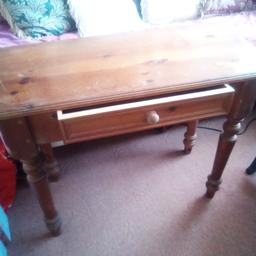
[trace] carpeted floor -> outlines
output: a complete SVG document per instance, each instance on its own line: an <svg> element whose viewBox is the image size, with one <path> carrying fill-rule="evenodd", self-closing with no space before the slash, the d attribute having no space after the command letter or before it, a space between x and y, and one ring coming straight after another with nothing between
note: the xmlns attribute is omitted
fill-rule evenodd
<svg viewBox="0 0 256 256"><path fill-rule="evenodd" d="M34 196L28 187L18 188L16 201L9 213L10 222L13 235L13 241L8 248L10 256L60 256L168 256L172 255L177 256L256 256L256 176L245 176L244 171L256 156L256 125L254 122L245 134L240 137L224 173L224 181L220 190L212 201L204 198L205 182L212 165L219 133L198 128L198 139L191 155L182 155L184 127L180 126L172 127L162 134L151 131L62 147L55 150L56 155L62 169L62 179L57 183L51 185L57 206L63 218L63 234L56 238L49 237L42 220L41 212ZM201 123L211 127L220 128L223 120L219 118Z"/></svg>

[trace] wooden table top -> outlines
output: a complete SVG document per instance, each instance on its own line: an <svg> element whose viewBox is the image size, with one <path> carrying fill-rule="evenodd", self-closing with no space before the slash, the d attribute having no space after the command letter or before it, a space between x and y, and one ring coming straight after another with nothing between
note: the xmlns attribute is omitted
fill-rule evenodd
<svg viewBox="0 0 256 256"><path fill-rule="evenodd" d="M166 28L148 29L138 32L134 32L117 35L65 41L1 49L0 54L0 119L23 116L55 110L65 109L85 105L93 105L162 94L197 88L201 88L211 85L236 82L243 80L256 78L256 39L247 37L236 32L232 24L226 25L223 18L208 23L203 21L183 23Z"/></svg>

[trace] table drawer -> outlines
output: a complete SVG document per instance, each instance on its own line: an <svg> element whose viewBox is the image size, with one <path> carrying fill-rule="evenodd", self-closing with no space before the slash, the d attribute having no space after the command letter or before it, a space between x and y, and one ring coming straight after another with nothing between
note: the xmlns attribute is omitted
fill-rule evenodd
<svg viewBox="0 0 256 256"><path fill-rule="evenodd" d="M163 126L176 123L180 123L192 120L221 115L226 114L229 112L232 101L234 90L230 85L224 85L223 86L210 88L202 91L191 91L184 94L178 94L157 98L146 99L139 101L88 109L84 109L77 111L72 110L68 111L57 111L58 120L64 137L65 143L68 143L102 137L120 134Z"/></svg>

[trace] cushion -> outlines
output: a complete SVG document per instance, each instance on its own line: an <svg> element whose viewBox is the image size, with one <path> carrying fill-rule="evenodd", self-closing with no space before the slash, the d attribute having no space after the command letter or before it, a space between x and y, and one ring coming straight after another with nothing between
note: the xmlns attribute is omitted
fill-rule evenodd
<svg viewBox="0 0 256 256"><path fill-rule="evenodd" d="M196 18L199 16L199 6L200 0L163 0L141 0L141 7L143 19L146 22L151 23L149 24L164 25L175 21L179 21Z"/></svg>
<svg viewBox="0 0 256 256"><path fill-rule="evenodd" d="M35 38L39 38L44 36L59 35L65 32L70 31L75 29L75 23L71 16L70 17L68 6L65 0L0 0L0 12L2 16L6 19L15 35L21 38L27 38L25 37Z"/></svg>
<svg viewBox="0 0 256 256"><path fill-rule="evenodd" d="M131 0L93 0L68 0L70 8L70 12L72 16L75 20L77 25L78 32L81 37L87 37L105 35L141 29L143 27L143 23L140 18L136 9L135 3Z"/></svg>
<svg viewBox="0 0 256 256"><path fill-rule="evenodd" d="M255 9L255 5L252 0L201 0L201 14L202 16L207 15L225 15L233 13Z"/></svg>

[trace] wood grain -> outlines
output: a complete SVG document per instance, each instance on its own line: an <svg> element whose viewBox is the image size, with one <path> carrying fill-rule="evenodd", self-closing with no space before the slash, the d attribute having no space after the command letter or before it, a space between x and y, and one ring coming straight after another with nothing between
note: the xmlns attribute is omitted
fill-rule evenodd
<svg viewBox="0 0 256 256"><path fill-rule="evenodd" d="M256 98L256 88L255 83L249 82L245 82L236 85L236 92L231 109L226 121L223 126L223 132L220 136L214 162L211 174L208 177L206 184L207 189L206 196L212 198L222 182L221 178L225 167L227 163L238 137L238 133L240 132L241 128L241 122L244 118L250 111Z"/></svg>
<svg viewBox="0 0 256 256"><path fill-rule="evenodd" d="M228 94L210 96L191 100L187 100L150 106L137 109L117 111L114 113L107 113L75 118L68 119L60 121L61 129L65 143L70 143L117 135L160 127L173 124L182 123L187 123L188 121L228 114L232 103L233 93ZM160 118L159 122L155 124L148 123L147 118L147 114L151 111L156 111Z"/></svg>
<svg viewBox="0 0 256 256"><path fill-rule="evenodd" d="M174 92L206 87L210 85L214 86L223 82L230 83L256 78L256 48L253 42L237 34L228 32L230 27L226 27L227 33L219 32L218 28L225 25L225 20L222 19L218 22L208 23L207 27L203 22L186 23L166 28L151 29L112 36L90 38L10 48L0 50L0 120L12 117L24 116L58 110L120 101Z"/></svg>

